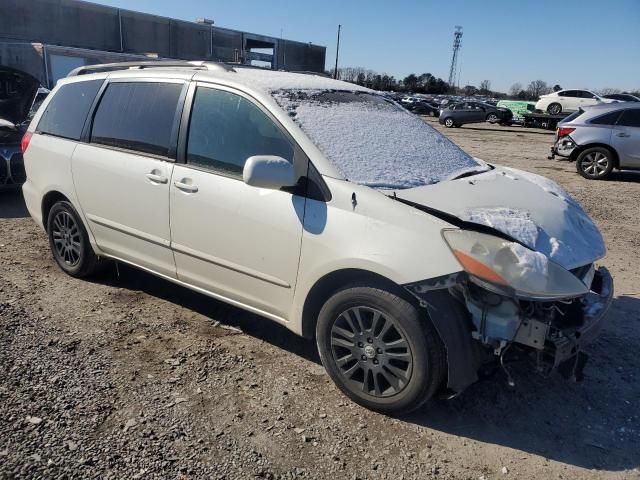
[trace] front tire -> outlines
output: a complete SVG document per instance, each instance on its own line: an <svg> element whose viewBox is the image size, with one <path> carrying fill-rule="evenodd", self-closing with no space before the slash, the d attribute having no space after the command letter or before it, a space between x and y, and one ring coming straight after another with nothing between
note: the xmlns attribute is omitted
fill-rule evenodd
<svg viewBox="0 0 640 480"><path fill-rule="evenodd" d="M499 117L495 113L491 113L486 117L486 121L490 123L496 123L499 121Z"/></svg>
<svg viewBox="0 0 640 480"><path fill-rule="evenodd" d="M559 115L562 111L562 106L558 103L551 103L547 108L547 112L551 115Z"/></svg>
<svg viewBox="0 0 640 480"><path fill-rule="evenodd" d="M420 407L433 396L443 381L446 370L446 358L443 345L426 313L395 293L380 288L355 286L337 292L325 303L320 312L316 330L316 335L320 357L329 375L343 393L355 402L366 408L386 414L399 415L408 413Z"/></svg>
<svg viewBox="0 0 640 480"><path fill-rule="evenodd" d="M47 221L47 230L50 246L54 259L61 269L71 276L80 278L89 276L97 271L100 261L93 251L85 228L78 214L72 204L67 201L59 201L50 209Z"/></svg>
<svg viewBox="0 0 640 480"><path fill-rule="evenodd" d="M451 118L446 118L444 121L444 125L448 128L453 128L455 125L455 123L453 119Z"/></svg>
<svg viewBox="0 0 640 480"><path fill-rule="evenodd" d="M576 168L578 173L585 178L589 179L600 180L606 178L612 171L614 162L612 152L604 147L593 147L585 150L579 154L576 160Z"/></svg>

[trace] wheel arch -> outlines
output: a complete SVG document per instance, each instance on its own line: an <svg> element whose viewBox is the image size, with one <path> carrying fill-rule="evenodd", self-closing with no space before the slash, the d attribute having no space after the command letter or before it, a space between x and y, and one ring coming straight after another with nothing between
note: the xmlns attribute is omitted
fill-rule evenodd
<svg viewBox="0 0 640 480"><path fill-rule="evenodd" d="M362 283L363 285L381 287L393 292L413 303L417 304L416 300L402 287L390 279L380 274L367 270L355 268L343 268L345 269L336 270L326 274L317 280L310 289L304 301L302 310L301 327L302 336L308 339L314 338L317 320L320 310L328 298L334 293L346 286L358 283Z"/></svg>
<svg viewBox="0 0 640 480"><path fill-rule="evenodd" d="M608 150L613 154L614 168L619 169L619 156L617 151L612 146L605 143L593 142L582 145L575 149L571 154L570 158L572 161L576 161L579 155L584 151L588 149L597 147L604 148Z"/></svg>
<svg viewBox="0 0 640 480"><path fill-rule="evenodd" d="M55 190L47 192L43 197L41 204L42 219L42 223L45 230L47 230L48 216L50 211L54 204L60 201L66 201L72 203L68 197L59 191Z"/></svg>

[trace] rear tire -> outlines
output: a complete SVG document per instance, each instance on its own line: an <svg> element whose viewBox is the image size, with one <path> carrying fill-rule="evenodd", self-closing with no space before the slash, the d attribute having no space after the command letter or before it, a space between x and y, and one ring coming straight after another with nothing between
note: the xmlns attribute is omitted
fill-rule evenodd
<svg viewBox="0 0 640 480"><path fill-rule="evenodd" d="M455 123L453 119L451 118L446 118L444 121L444 123L445 127L450 128L451 128L455 127Z"/></svg>
<svg viewBox="0 0 640 480"><path fill-rule="evenodd" d="M558 103L551 103L547 108L547 112L551 115L559 115L562 111L562 106Z"/></svg>
<svg viewBox="0 0 640 480"><path fill-rule="evenodd" d="M486 120L487 122L492 123L496 123L500 120L497 114L493 113L491 113L487 115Z"/></svg>
<svg viewBox="0 0 640 480"><path fill-rule="evenodd" d="M576 168L578 173L585 178L595 180L601 180L606 178L611 173L614 164L614 160L612 152L606 148L602 147L593 147L583 150L578 156L576 160Z"/></svg>
<svg viewBox="0 0 640 480"><path fill-rule="evenodd" d="M355 402L366 408L386 414L399 415L408 413L420 407L434 395L442 383L446 372L446 356L443 344L426 313L395 293L382 288L358 286L353 286L337 292L325 303L320 312L316 329L317 344L322 362L329 375L343 393Z"/></svg>
<svg viewBox="0 0 640 480"><path fill-rule="evenodd" d="M49 212L47 223L47 230L51 251L56 262L64 272L74 277L80 278L89 276L96 272L101 265L101 261L95 254L89 240L87 232L77 212L71 203L67 201L59 201L53 205Z"/></svg>

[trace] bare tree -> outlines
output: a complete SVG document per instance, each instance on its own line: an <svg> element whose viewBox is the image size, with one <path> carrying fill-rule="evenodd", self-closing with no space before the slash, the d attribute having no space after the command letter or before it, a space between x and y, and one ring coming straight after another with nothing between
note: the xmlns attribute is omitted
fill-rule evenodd
<svg viewBox="0 0 640 480"><path fill-rule="evenodd" d="M542 95L548 94L551 90L545 81L541 80L536 80L529 83L527 88L527 92L528 96L532 99L538 99Z"/></svg>
<svg viewBox="0 0 640 480"><path fill-rule="evenodd" d="M518 95L522 90L522 84L518 82L517 82L513 84L512 85L509 90L509 96L513 97L517 97Z"/></svg>
<svg viewBox="0 0 640 480"><path fill-rule="evenodd" d="M478 88L472 85L466 85L463 89L463 91L464 95L468 96L472 96L477 94L478 92Z"/></svg>
<svg viewBox="0 0 640 480"><path fill-rule="evenodd" d="M482 80L480 83L479 90L481 94L487 95L491 93L491 84L490 80Z"/></svg>
<svg viewBox="0 0 640 480"><path fill-rule="evenodd" d="M616 94L621 93L621 90L617 88L603 88L599 90L599 94L602 95Z"/></svg>

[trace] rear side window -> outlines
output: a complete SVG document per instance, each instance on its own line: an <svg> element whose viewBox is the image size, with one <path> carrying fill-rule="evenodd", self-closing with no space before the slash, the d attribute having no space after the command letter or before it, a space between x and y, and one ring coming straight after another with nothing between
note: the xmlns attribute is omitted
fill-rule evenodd
<svg viewBox="0 0 640 480"><path fill-rule="evenodd" d="M620 115L621 111L614 111L595 118L589 122L592 124L605 125L615 125Z"/></svg>
<svg viewBox="0 0 640 480"><path fill-rule="evenodd" d="M294 150L292 144L276 124L260 109L250 101L238 95L224 91L202 87L197 89L192 109L188 135L187 154L187 163L193 165L212 170L231 176L241 176L245 162L250 157L256 155L272 155L279 156L293 163Z"/></svg>
<svg viewBox="0 0 640 480"><path fill-rule="evenodd" d="M80 140L86 118L97 93L104 80L92 80L88 81L70 83L62 86L48 104L38 124L37 132L61 137L74 140Z"/></svg>
<svg viewBox="0 0 640 480"><path fill-rule="evenodd" d="M624 111L617 125L636 127L640 127L640 109L630 109Z"/></svg>
<svg viewBox="0 0 640 480"><path fill-rule="evenodd" d="M580 116L584 113L584 110L581 109L577 111L572 113L563 119L560 123L566 123L570 122L574 120Z"/></svg>
<svg viewBox="0 0 640 480"><path fill-rule="evenodd" d="M114 82L108 86L101 100L94 117L90 142L114 147L128 149L160 156L168 156L174 121L181 91L183 87L183 83L133 82Z"/></svg>

